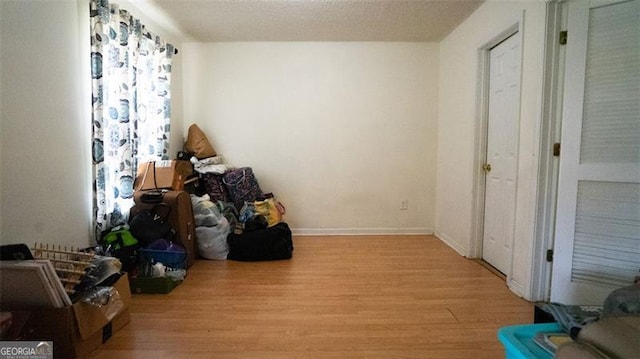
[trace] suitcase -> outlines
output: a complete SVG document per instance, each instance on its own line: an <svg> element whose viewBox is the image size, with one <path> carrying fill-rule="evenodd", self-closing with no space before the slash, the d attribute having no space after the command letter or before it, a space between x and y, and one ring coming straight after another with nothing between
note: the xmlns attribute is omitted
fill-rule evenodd
<svg viewBox="0 0 640 359"><path fill-rule="evenodd" d="M197 254L194 218L191 199L189 193L182 191L163 191L162 202L172 207L168 217L168 222L176 233L174 240L185 248L187 253L187 268L192 265ZM143 209L150 209L154 207L156 203L144 203L141 198L145 191L138 191L134 192L134 205L130 211L130 219L139 211Z"/></svg>

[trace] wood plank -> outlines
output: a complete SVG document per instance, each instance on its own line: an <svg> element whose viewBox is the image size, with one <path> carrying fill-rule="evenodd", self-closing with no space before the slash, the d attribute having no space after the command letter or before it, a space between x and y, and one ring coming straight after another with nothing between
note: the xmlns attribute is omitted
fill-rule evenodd
<svg viewBox="0 0 640 359"><path fill-rule="evenodd" d="M502 280L474 261L463 258L433 236L315 236L294 238L294 258L287 261L259 262L210 261L199 260L190 268L187 279L169 295L134 295L130 323L93 354L93 358L346 358L495 358L504 356L504 349L495 336L500 326L533 322L533 305L511 293Z"/></svg>

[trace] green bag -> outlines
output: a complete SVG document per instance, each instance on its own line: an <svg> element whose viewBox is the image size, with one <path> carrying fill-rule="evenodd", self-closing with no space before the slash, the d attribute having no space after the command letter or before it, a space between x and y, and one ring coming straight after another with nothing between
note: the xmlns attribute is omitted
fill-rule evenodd
<svg viewBox="0 0 640 359"><path fill-rule="evenodd" d="M111 246L111 248L117 250L126 247L137 246L138 242L134 236L132 235L130 231L125 229L120 230L112 231L106 234L103 239L105 246Z"/></svg>
<svg viewBox="0 0 640 359"><path fill-rule="evenodd" d="M108 232L102 239L102 245L107 252L107 254L119 259L122 265L122 270L128 272L136 268L138 255L137 254L137 250L139 246L137 239L133 236L129 230L125 229L119 229Z"/></svg>

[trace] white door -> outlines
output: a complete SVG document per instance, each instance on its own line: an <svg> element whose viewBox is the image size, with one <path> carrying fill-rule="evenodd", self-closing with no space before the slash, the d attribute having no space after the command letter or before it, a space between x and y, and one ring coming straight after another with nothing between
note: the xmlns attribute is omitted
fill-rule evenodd
<svg viewBox="0 0 640 359"><path fill-rule="evenodd" d="M489 95L487 145L487 160L485 166L486 185L485 196L483 248L482 258L504 274L510 274L513 243L516 201L516 194L518 147L520 80L520 36L514 34L490 50L489 55Z"/></svg>
<svg viewBox="0 0 640 359"><path fill-rule="evenodd" d="M551 296L552 301L567 304L581 304L602 305L605 298L613 289L631 284L640 269L640 0L624 1L580 1L569 2L567 27L568 35L566 55L560 166Z"/></svg>

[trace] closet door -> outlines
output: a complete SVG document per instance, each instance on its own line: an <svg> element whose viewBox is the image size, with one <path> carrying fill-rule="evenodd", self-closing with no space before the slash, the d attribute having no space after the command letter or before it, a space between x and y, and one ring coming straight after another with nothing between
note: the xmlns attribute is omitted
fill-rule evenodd
<svg viewBox="0 0 640 359"><path fill-rule="evenodd" d="M505 275L511 275L515 225L516 193L518 165L518 145L520 102L520 83L521 73L520 69L521 39L517 32L489 50L489 96L486 165L484 165L486 186L485 191L485 209L482 258Z"/></svg>
<svg viewBox="0 0 640 359"><path fill-rule="evenodd" d="M608 294L615 288L630 285L640 269L640 0L622 1L587 1L581 0L568 3L568 38L566 57L559 183L551 296L551 301L569 304L586 304L601 305Z"/></svg>

